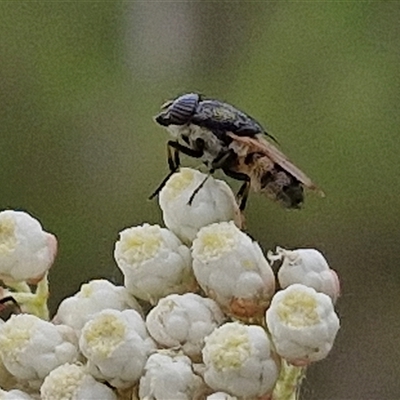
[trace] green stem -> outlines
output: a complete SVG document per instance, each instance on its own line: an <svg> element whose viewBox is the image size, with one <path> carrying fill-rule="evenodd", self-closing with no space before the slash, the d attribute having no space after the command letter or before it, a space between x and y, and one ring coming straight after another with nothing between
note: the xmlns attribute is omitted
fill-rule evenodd
<svg viewBox="0 0 400 400"><path fill-rule="evenodd" d="M299 400L300 388L301 382L305 375L305 367L297 367L287 363L286 361L282 360L280 375L273 391L272 399L277 400Z"/></svg>
<svg viewBox="0 0 400 400"><path fill-rule="evenodd" d="M49 312L47 302L49 295L49 287L48 283L47 274L45 276L37 285L35 293L32 293L29 287L25 282L11 285L9 285L12 289L17 290L11 294L15 299L24 309L27 313L32 314L40 318L45 320L49 320ZM29 292L26 289L28 286Z"/></svg>
<svg viewBox="0 0 400 400"><path fill-rule="evenodd" d="M7 281L5 282L7 286L16 292L23 293L31 293L31 290L29 286L26 282L17 282Z"/></svg>

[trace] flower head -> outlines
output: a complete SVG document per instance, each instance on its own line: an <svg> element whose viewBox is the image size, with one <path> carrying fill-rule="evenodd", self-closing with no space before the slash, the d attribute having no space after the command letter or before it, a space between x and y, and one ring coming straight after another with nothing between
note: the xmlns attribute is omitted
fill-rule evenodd
<svg viewBox="0 0 400 400"><path fill-rule="evenodd" d="M4 324L0 328L0 356L6 368L16 377L21 380L29 380L30 385L36 381L40 381L51 371L58 366L68 362L74 362L77 358L78 354L76 337L72 329L62 325L56 326L37 317L27 314L14 315Z"/></svg>
<svg viewBox="0 0 400 400"><path fill-rule="evenodd" d="M210 225L201 229L193 243L192 249L193 263L193 269L198 282L207 295L216 300L225 312L244 318L258 317L264 314L275 289L275 277L258 244L235 226L233 222L223 222Z"/></svg>
<svg viewBox="0 0 400 400"><path fill-rule="evenodd" d="M191 400L198 398L196 394L200 391L204 384L201 378L193 372L191 361L188 357L183 355L174 353L170 351L161 351L151 355L147 361L144 374L140 380L139 391L139 395L140 399L155 400L169 400L173 399L186 400Z"/></svg>
<svg viewBox="0 0 400 400"><path fill-rule="evenodd" d="M312 288L299 284L294 284L276 294L273 298L270 306L266 313L267 325L272 337L277 353L289 362L296 365L303 365L325 358L331 349L339 327L339 320L334 310L333 303L329 296L317 292Z"/></svg>
<svg viewBox="0 0 400 400"><path fill-rule="evenodd" d="M121 311L108 309L104 310L97 314L89 321L84 326L81 332L79 343L80 350L88 360L88 368L92 375L100 379L106 380L113 386L121 388L132 386L141 376L146 361L151 351L155 350L155 344L148 334L143 320L139 313L134 310L127 310Z"/></svg>
<svg viewBox="0 0 400 400"><path fill-rule="evenodd" d="M24 281L35 283L41 279L52 265L57 251L57 241L54 235L44 232L39 222L28 214L20 211L7 210L0 212L0 278L6 281L13 281L17 282Z"/></svg>
<svg viewBox="0 0 400 400"><path fill-rule="evenodd" d="M235 396L252 397L261 396L271 391L278 377L278 366L272 355L270 342L266 333L260 326L246 325L236 322L224 324L207 337L205 346L203 350L203 358L206 368L204 375L205 382L214 390L221 390Z"/></svg>
<svg viewBox="0 0 400 400"><path fill-rule="evenodd" d="M215 222L229 221L233 220L240 225L240 212L233 193L227 184L223 181L217 180L212 177L190 168L182 168L170 178L160 193L159 200L160 206L163 212L163 217L165 225L179 237L184 243L188 243L192 242L200 228ZM192 202L189 205L189 201L194 192L205 179L205 183L195 195Z"/></svg>
<svg viewBox="0 0 400 400"><path fill-rule="evenodd" d="M63 300L59 306L57 313L54 319L55 322L70 326L77 330L81 330L85 323L91 319L93 315L105 309L114 309L118 310L133 309L141 313L141 307L133 296L123 287L114 285L110 282L104 279L98 279L82 285L79 292L74 295Z"/></svg>
<svg viewBox="0 0 400 400"><path fill-rule="evenodd" d="M278 272L278 279L281 287L285 288L292 284L299 283L313 288L317 291L327 294L335 303L340 293L340 285L338 277L335 271L331 269L323 255L318 251L314 249L306 249L286 250L277 246L275 254L269 252L268 257L271 261L284 260Z"/></svg>
<svg viewBox="0 0 400 400"><path fill-rule="evenodd" d="M151 335L161 346L170 348L181 349L184 353L192 358L197 359L201 358L201 351L204 345L204 338L223 322L225 318L217 303L210 299L191 293L187 293L182 295L173 294L161 299L157 305L148 313L146 320L146 325Z"/></svg>
<svg viewBox="0 0 400 400"><path fill-rule="evenodd" d="M120 233L120 240L116 243L114 255L117 263L124 275L125 286L130 293L139 298L154 303L160 298L172 293L182 293L193 290L196 285L192 270L190 250L169 230L156 225L143 224L143 225L126 229Z"/></svg>
<svg viewBox="0 0 400 400"><path fill-rule="evenodd" d="M64 399L85 400L96 400L100 399L105 400L116 400L117 398L113 391L103 383L98 382L87 372L83 366L75 364L66 363L50 372L50 373L45 379L40 389L41 399L44 400L60 400Z"/></svg>

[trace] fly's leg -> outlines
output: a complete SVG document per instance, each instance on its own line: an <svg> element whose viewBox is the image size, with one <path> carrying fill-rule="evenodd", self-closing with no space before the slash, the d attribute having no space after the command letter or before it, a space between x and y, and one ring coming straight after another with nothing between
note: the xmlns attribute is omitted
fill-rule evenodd
<svg viewBox="0 0 400 400"><path fill-rule="evenodd" d="M194 150L188 147L184 146L179 143L175 141L167 141L167 156L168 164L170 171L166 177L162 181L157 188L151 195L148 199L152 199L158 195L169 179L179 168L180 164L180 160L179 153L182 152L182 153L195 158L199 158L203 156L203 151L198 150Z"/></svg>
<svg viewBox="0 0 400 400"><path fill-rule="evenodd" d="M244 181L244 182L240 188L236 196L239 204L239 207L240 211L244 211L245 208L247 203L250 187L250 177L246 174L234 171L231 170L227 168L223 168L223 172L228 176L232 178L237 180Z"/></svg>
<svg viewBox="0 0 400 400"><path fill-rule="evenodd" d="M244 211L245 208L247 203L250 187L250 179L249 181L245 181L240 188L237 194L237 198L239 203L239 207L240 211Z"/></svg>
<svg viewBox="0 0 400 400"><path fill-rule="evenodd" d="M210 176L215 172L214 170L210 170L209 173L203 180L196 188L191 195L187 204L190 205L191 205L195 197L200 190L204 185Z"/></svg>
<svg viewBox="0 0 400 400"><path fill-rule="evenodd" d="M210 169L208 174L204 179L196 188L193 192L190 198L189 197L188 205L191 205L194 199L198 192L199 192L206 182L211 175L214 174L215 170L221 168L235 155L233 151L229 150L228 152L222 153L215 158L212 163L212 168Z"/></svg>
<svg viewBox="0 0 400 400"><path fill-rule="evenodd" d="M168 141L167 146L167 158L168 164L170 171L166 177L164 178L156 189L149 197L150 200L157 196L171 176L178 170L180 164L179 151L175 148L173 148Z"/></svg>

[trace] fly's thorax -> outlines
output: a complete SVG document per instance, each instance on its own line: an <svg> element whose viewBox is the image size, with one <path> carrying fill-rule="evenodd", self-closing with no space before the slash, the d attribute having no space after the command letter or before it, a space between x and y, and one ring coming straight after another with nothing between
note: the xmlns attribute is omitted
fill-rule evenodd
<svg viewBox="0 0 400 400"><path fill-rule="evenodd" d="M192 127L191 135L189 136L189 140L192 146L196 146L200 143L202 143L204 147L203 146L204 155L204 159L211 162L222 152L226 150L226 146L218 138L213 132L206 128L200 127L195 125L191 125Z"/></svg>
<svg viewBox="0 0 400 400"><path fill-rule="evenodd" d="M184 125L169 125L168 130L174 139L181 139L182 144L189 147L194 150L199 150L204 152L202 159L205 163L210 164L222 153L228 150L228 148L213 132L206 128L198 126L194 124L188 124Z"/></svg>

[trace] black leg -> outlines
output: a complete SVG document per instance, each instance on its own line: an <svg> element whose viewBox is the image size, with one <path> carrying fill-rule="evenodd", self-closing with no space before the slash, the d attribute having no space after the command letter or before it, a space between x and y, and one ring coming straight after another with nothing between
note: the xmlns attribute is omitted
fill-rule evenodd
<svg viewBox="0 0 400 400"><path fill-rule="evenodd" d="M231 165L232 161L236 159L237 156L233 150L229 150L224 153L220 153L212 162L212 167L214 170L227 168L226 167L227 165Z"/></svg>
<svg viewBox="0 0 400 400"><path fill-rule="evenodd" d="M179 166L179 153L178 151L167 144L167 158L168 164L170 171L176 171L176 170Z"/></svg>
<svg viewBox="0 0 400 400"><path fill-rule="evenodd" d="M150 200L157 196L162 189L173 174L179 169L180 165L180 160L179 153L181 152L187 155L195 158L199 158L203 156L203 151L198 150L194 150L181 144L176 141L167 141L167 151L168 163L170 171L166 177L162 181L153 193L149 197Z"/></svg>
<svg viewBox="0 0 400 400"><path fill-rule="evenodd" d="M247 190L246 187L248 186L248 182L246 180L241 186L238 192L237 193L237 197L240 198L241 198L246 191Z"/></svg>
<svg viewBox="0 0 400 400"><path fill-rule="evenodd" d="M153 199L156 195L157 196L162 189L170 178L178 169L177 167L175 170L171 170L168 174L162 181L153 193L149 196L149 200Z"/></svg>
<svg viewBox="0 0 400 400"><path fill-rule="evenodd" d="M171 147L171 142L170 140L167 144L167 158L168 164L170 171L166 177L164 178L156 189L149 197L150 200L157 196L171 176L178 170L180 164L179 155L179 150L178 150L172 146Z"/></svg>
<svg viewBox="0 0 400 400"><path fill-rule="evenodd" d="M172 148L184 154L194 158L201 158L204 154L203 150L193 149L189 147L183 145L178 142L174 141L168 141L167 145Z"/></svg>
<svg viewBox="0 0 400 400"><path fill-rule="evenodd" d="M250 185L250 181L245 181L239 190L237 194L237 198L239 202L239 207L240 211L244 211L245 208L247 203L249 193Z"/></svg>
<svg viewBox="0 0 400 400"><path fill-rule="evenodd" d="M239 208L242 212L245 209L248 198L250 187L250 177L246 174L235 171L233 171L227 168L223 168L223 172L228 176L232 178L237 180L244 181L237 194L237 198L239 203Z"/></svg>
<svg viewBox="0 0 400 400"><path fill-rule="evenodd" d="M179 151L180 150L174 149L174 163L177 168L179 168L180 164L180 160Z"/></svg>
<svg viewBox="0 0 400 400"><path fill-rule="evenodd" d="M214 159L212 163L212 167L209 172L209 175L205 178L204 179L193 192L188 202L188 205L191 205L195 197L204 185L210 176L214 173L216 169L220 169L223 165L227 163L227 162L231 157L236 155L230 150L228 151L220 154Z"/></svg>
<svg viewBox="0 0 400 400"><path fill-rule="evenodd" d="M209 171L209 173L197 187L193 192L188 202L188 205L191 205L194 199L194 198L204 185L208 179L215 171L214 169L213 169Z"/></svg>

